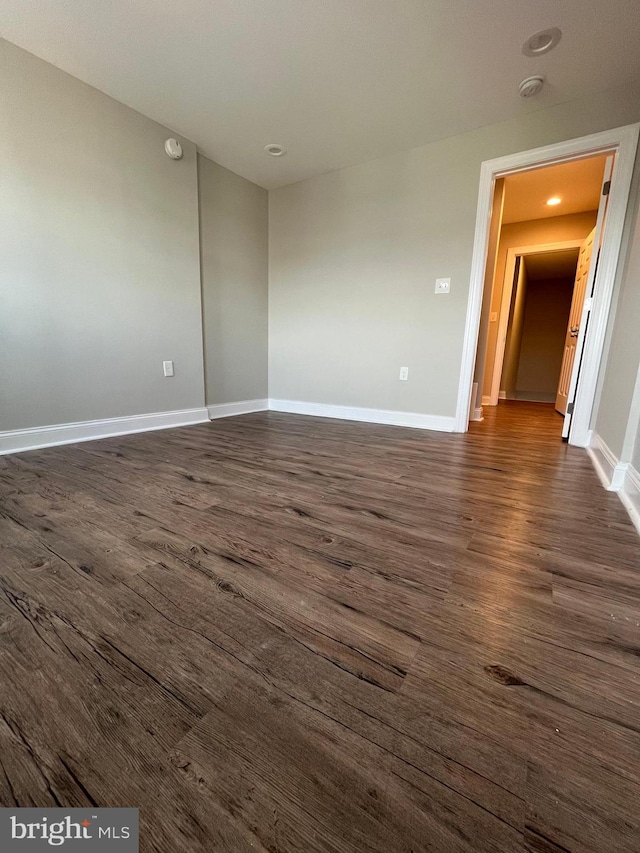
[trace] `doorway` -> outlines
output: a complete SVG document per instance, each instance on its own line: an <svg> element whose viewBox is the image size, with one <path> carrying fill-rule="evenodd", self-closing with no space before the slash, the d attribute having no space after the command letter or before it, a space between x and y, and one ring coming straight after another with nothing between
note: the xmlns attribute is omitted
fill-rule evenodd
<svg viewBox="0 0 640 853"><path fill-rule="evenodd" d="M506 270L501 290L492 294L499 303L499 312L491 312L490 321L496 323L497 331L493 331L484 350L478 350L478 359L485 357L483 381L481 385L483 408L497 405L500 399L512 397L503 381L506 354L508 363L512 363L520 349L513 350L513 313L517 304L516 296L520 294L521 308L525 308L526 302L524 298L528 280L550 282L559 279L560 287L569 288L573 296L578 257L583 241L578 239L561 242L508 248L506 254ZM564 303L560 299L560 306L553 298L554 294L547 291L555 286L551 284L541 291L536 289L535 294L543 299L535 300L538 306L552 312L551 321L557 331L557 322L564 322L558 314L564 315ZM551 342L551 352L539 345L535 351L541 359L557 362ZM535 322L535 330L549 318L539 310L529 317L529 327ZM549 395L549 370L543 387L533 389L530 384L519 390L544 391ZM589 217L583 221L578 220L578 227L588 227L593 217ZM543 342L549 338L541 327ZM557 334L551 334L551 341L557 343ZM545 305L545 294L551 304Z"/></svg>
<svg viewBox="0 0 640 853"><path fill-rule="evenodd" d="M496 349L500 310L493 299L492 281L495 277L498 254L496 250L500 229L496 229L496 207L502 211L505 203L505 182L514 176L528 181L534 186L543 185L546 168L566 164L579 169L581 161L606 157L611 173L604 172L596 216L594 243L581 310L566 396L567 415L563 425L564 437L577 446L587 446L590 438L590 425L598 374L613 291L614 277L619 254L626 207L638 138L638 124L491 161L482 164L470 289L456 417L456 430L467 430L470 413L484 405L484 378L479 382L477 352L483 366L488 349ZM587 231L573 236L582 242L594 227L592 220ZM539 219L564 215L554 212ZM474 375L477 381L472 399ZM546 199L554 206L551 195Z"/></svg>
<svg viewBox="0 0 640 853"><path fill-rule="evenodd" d="M606 172L608 179L613 163L612 155L596 155L506 176L494 192L495 253L493 279L486 282L486 303L481 323L485 346L478 348L474 374L482 391L482 408L499 405L501 400L537 402L555 406L555 410L566 419L569 403L571 376L576 360L580 327L594 245L604 232L607 198L601 194ZM564 424L556 417L559 438ZM516 245L524 241L529 245Z"/></svg>
<svg viewBox="0 0 640 853"><path fill-rule="evenodd" d="M501 367L495 364L499 388L497 405L502 399L552 404L559 414L565 415L571 359L566 346L567 335L574 340L571 324L572 302L580 299L579 286L576 290L576 276L581 250L579 246L560 250L530 251L517 256L508 308Z"/></svg>

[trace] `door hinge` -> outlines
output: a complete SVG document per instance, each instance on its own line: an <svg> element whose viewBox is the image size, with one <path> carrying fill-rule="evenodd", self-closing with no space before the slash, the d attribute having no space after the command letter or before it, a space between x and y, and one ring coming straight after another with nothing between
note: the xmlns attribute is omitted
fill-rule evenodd
<svg viewBox="0 0 640 853"><path fill-rule="evenodd" d="M567 406L567 411L565 412L569 415L573 415L574 407L574 402L570 402Z"/></svg>
<svg viewBox="0 0 640 853"><path fill-rule="evenodd" d="M606 196L609 194L611 186L611 181L607 180L603 185L602 196Z"/></svg>

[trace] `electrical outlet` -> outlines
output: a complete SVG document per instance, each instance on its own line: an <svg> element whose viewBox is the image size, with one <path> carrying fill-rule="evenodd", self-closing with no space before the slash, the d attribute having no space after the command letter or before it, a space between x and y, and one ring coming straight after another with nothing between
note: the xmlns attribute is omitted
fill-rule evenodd
<svg viewBox="0 0 640 853"><path fill-rule="evenodd" d="M163 361L163 371L165 377L174 377L174 362L171 360Z"/></svg>
<svg viewBox="0 0 640 853"><path fill-rule="evenodd" d="M451 278L438 278L435 282L435 294L446 294L450 292L450 288Z"/></svg>
<svg viewBox="0 0 640 853"><path fill-rule="evenodd" d="M408 379L409 368L407 366L404 366L400 367L399 379L403 381L407 381Z"/></svg>

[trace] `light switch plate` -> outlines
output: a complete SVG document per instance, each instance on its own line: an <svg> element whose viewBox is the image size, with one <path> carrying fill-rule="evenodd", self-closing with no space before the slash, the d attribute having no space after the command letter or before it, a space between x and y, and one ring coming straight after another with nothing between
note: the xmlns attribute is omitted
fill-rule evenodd
<svg viewBox="0 0 640 853"><path fill-rule="evenodd" d="M165 377L170 377L174 376L174 364L172 360L163 361L163 371Z"/></svg>
<svg viewBox="0 0 640 853"><path fill-rule="evenodd" d="M435 294L446 294L450 292L450 288L451 278L437 278L435 284Z"/></svg>

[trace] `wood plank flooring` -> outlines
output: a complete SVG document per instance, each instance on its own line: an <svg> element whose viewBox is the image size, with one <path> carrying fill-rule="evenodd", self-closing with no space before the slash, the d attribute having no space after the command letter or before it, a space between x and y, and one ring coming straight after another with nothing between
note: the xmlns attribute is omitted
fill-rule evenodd
<svg viewBox="0 0 640 853"><path fill-rule="evenodd" d="M0 804L28 806L139 806L142 851L298 851L482 853L630 853L640 851L640 542L617 497L602 490L585 452L560 442L560 418L546 404L503 404L463 436L260 412L198 426L37 451L0 459Z"/></svg>

